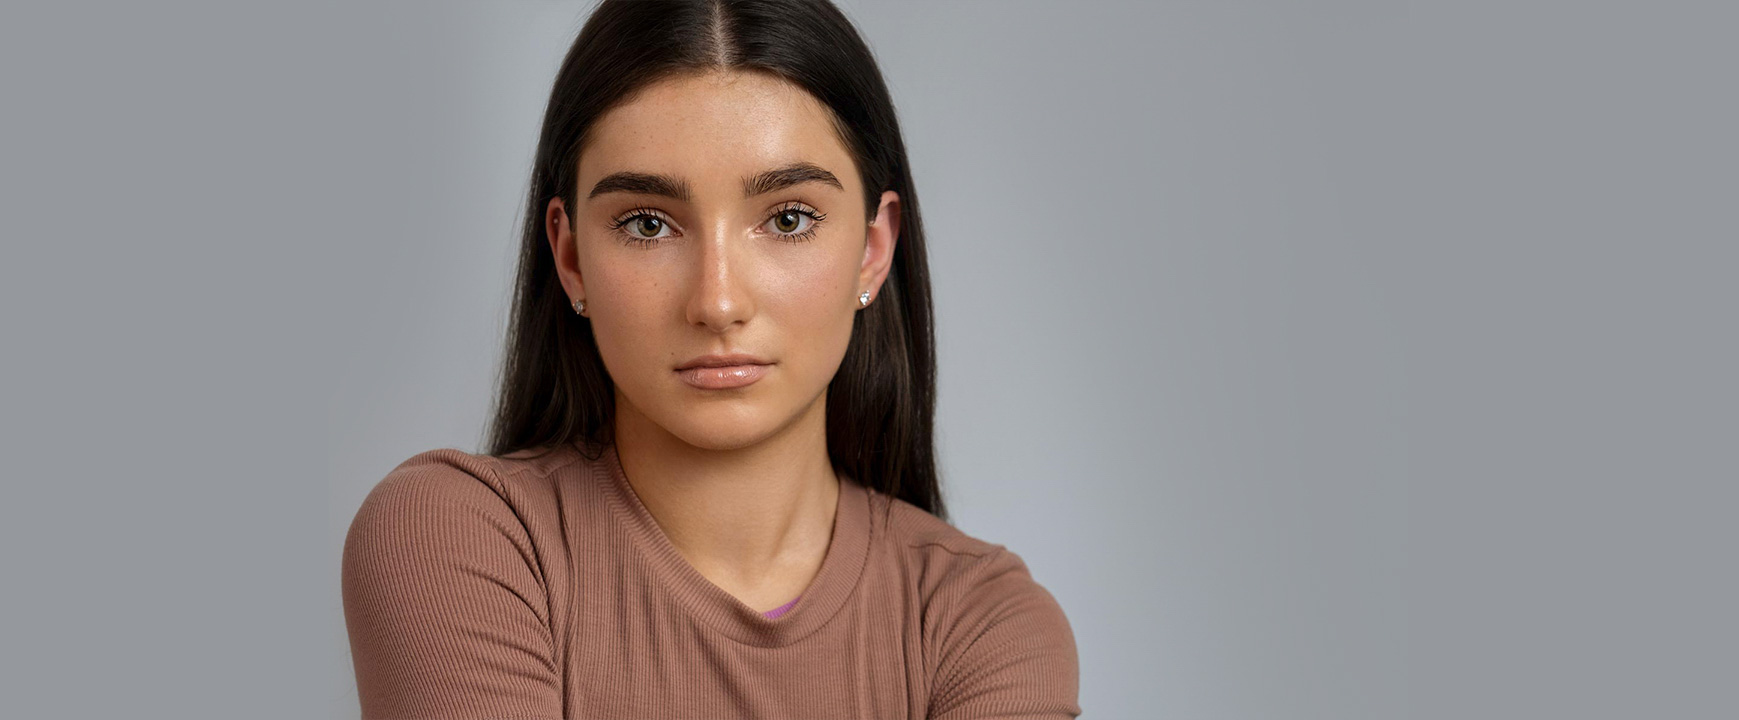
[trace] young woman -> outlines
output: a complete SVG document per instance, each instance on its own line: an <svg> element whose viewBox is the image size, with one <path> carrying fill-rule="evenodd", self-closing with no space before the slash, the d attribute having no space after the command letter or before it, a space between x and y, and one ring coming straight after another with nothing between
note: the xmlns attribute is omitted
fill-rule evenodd
<svg viewBox="0 0 1739 720"><path fill-rule="evenodd" d="M934 353L924 238L903 141L888 92L870 52L848 20L826 0L604 0L581 31L554 81L536 157L498 407L487 455L440 448L411 457L375 486L351 524L343 556L343 599L364 718L1075 718L1079 666L1072 632L1061 608L1008 548L968 536L947 523L933 455Z"/></svg>

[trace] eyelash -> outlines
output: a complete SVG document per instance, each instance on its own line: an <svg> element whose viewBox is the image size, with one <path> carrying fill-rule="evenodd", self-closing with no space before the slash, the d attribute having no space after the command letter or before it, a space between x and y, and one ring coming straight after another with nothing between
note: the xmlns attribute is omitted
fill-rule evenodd
<svg viewBox="0 0 1739 720"><path fill-rule="evenodd" d="M668 226L672 224L666 215L655 209L642 207L631 210L608 223L608 227L622 237L623 241L628 244L645 247L659 243L663 238L645 238L621 230L625 225L642 217L653 217ZM775 233L775 238L783 242L798 243L805 242L812 239L827 216L800 203L790 203L775 210L768 218L769 220L788 212L795 212L809 217L812 221L808 229L798 233L786 234Z"/></svg>

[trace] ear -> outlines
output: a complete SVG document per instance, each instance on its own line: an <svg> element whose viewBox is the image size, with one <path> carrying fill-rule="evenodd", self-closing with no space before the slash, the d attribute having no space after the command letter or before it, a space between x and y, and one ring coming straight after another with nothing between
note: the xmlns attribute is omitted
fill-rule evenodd
<svg viewBox="0 0 1739 720"><path fill-rule="evenodd" d="M874 219L869 222L866 232L865 250L858 279L859 286L852 300L855 304L857 293L870 292L872 305L890 269L901 226L899 196L894 190L883 191Z"/></svg>
<svg viewBox="0 0 1739 720"><path fill-rule="evenodd" d="M579 269L577 245L573 227L572 217L567 211L562 198L558 196L551 199L547 206L544 221L558 277L569 299L570 309L574 301L585 299L583 281Z"/></svg>

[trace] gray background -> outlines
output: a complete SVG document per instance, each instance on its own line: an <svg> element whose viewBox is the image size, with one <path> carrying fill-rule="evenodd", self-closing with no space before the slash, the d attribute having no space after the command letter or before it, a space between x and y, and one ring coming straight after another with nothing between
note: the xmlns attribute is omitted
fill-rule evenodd
<svg viewBox="0 0 1739 720"><path fill-rule="evenodd" d="M892 2L844 2L880 59L902 118L931 240L940 345L939 450L958 527L1018 551L1067 610L1080 646L1084 718L1734 717L1739 661L1733 519L1739 428L1734 273L1739 270L1736 12L1723 2ZM0 625L0 713L10 717L345 718L357 714L337 582L345 526L367 489L403 458L432 447L478 448L498 353L522 195L548 85L588 6L582 3L187 3L0 6L0 348L0 443L8 465L0 522L6 581Z"/></svg>

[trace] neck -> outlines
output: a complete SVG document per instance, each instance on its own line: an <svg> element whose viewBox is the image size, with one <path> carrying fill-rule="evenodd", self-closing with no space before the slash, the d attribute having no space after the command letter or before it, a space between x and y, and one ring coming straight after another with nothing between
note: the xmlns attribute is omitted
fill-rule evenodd
<svg viewBox="0 0 1739 720"><path fill-rule="evenodd" d="M643 415L618 393L615 432L617 453L630 485L677 550L708 580L760 611L777 607L804 590L817 573L830 543L840 487L826 450L824 395L787 427L758 442L739 447L719 448L700 447L676 436Z"/></svg>

